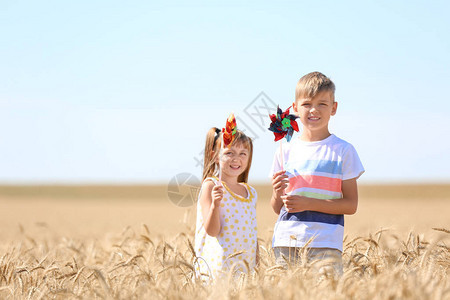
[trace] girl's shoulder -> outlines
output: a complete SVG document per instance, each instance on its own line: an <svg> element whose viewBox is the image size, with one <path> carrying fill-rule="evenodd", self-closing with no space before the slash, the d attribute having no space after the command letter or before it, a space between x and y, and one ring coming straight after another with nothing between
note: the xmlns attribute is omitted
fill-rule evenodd
<svg viewBox="0 0 450 300"><path fill-rule="evenodd" d="M248 198L253 199L253 198L255 199L257 198L257 194L256 189L247 183L243 182L240 184L242 185L247 189L250 194L249 196L248 194Z"/></svg>
<svg viewBox="0 0 450 300"><path fill-rule="evenodd" d="M206 185L216 185L218 181L219 180L215 177L208 177L203 180L202 185L203 187L206 183Z"/></svg>
<svg viewBox="0 0 450 300"><path fill-rule="evenodd" d="M251 185L245 182L241 182L240 184L244 186L248 189L255 190Z"/></svg>
<svg viewBox="0 0 450 300"><path fill-rule="evenodd" d="M206 191L207 193L211 192L214 187L217 183L217 181L215 178L211 177L208 177L204 179L201 185L199 196L199 197Z"/></svg>

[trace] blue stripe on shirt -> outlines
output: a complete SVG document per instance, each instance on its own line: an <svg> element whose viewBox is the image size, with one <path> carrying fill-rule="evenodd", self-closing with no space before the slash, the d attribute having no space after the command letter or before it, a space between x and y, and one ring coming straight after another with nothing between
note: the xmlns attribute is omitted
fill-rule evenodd
<svg viewBox="0 0 450 300"><path fill-rule="evenodd" d="M303 163L303 165L296 165L295 170L300 170L303 172L311 171L312 172L319 172L331 174L342 174L342 161L317 160L308 160ZM286 168L289 168L289 164L287 164ZM298 164L298 162L295 163Z"/></svg>
<svg viewBox="0 0 450 300"><path fill-rule="evenodd" d="M283 209L279 217L278 222L283 221L287 221L310 222L314 222L332 224L338 224L344 226L344 215L339 215L329 214L313 211L306 211L295 213L288 213Z"/></svg>

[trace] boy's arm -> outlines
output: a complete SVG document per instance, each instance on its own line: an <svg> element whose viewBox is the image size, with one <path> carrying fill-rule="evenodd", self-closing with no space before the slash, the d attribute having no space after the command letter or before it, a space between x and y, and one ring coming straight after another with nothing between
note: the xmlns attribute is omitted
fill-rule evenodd
<svg viewBox="0 0 450 300"><path fill-rule="evenodd" d="M288 182L287 178L289 177L285 175L285 171L282 170L275 173L272 178L272 186L273 188L271 200L270 202L273 209L276 214L280 214L279 213L281 209L284 204L282 199L281 196L285 194L285 189L287 186Z"/></svg>
<svg viewBox="0 0 450 300"><path fill-rule="evenodd" d="M273 192L272 195L271 200L270 202L273 209L276 214L279 214L281 209L283 205L284 204L282 199L280 198L282 197L277 196L275 192Z"/></svg>
<svg viewBox="0 0 450 300"><path fill-rule="evenodd" d="M342 198L336 199L322 199L312 198L296 195L291 195L281 196L281 197L288 212L291 213L306 211L314 211L331 214L353 214L356 212L358 203L357 179L355 178L342 181Z"/></svg>

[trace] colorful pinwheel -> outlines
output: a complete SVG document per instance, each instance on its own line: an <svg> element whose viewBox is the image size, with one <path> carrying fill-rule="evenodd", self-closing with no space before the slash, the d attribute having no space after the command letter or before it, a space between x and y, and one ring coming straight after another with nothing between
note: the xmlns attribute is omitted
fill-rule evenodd
<svg viewBox="0 0 450 300"><path fill-rule="evenodd" d="M230 147L236 135L237 129L235 116L232 112L227 119L225 128L222 129L222 144L220 153L219 158L220 156L220 161L222 161L222 150L226 147ZM222 185L222 180L221 182L222 174L221 169L219 163L219 185Z"/></svg>
<svg viewBox="0 0 450 300"><path fill-rule="evenodd" d="M233 113L231 113L226 122L226 127L222 129L223 134L223 138L224 148L229 146L231 144L235 137L237 129L236 126L236 121L235 117Z"/></svg>
<svg viewBox="0 0 450 300"><path fill-rule="evenodd" d="M275 137L275 141L281 140L284 136L289 143L291 139L294 131L299 131L298 123L294 120L299 117L289 113L290 106L284 113L278 106L277 109L277 115L273 114L269 115L272 122L271 123L268 129L274 133Z"/></svg>

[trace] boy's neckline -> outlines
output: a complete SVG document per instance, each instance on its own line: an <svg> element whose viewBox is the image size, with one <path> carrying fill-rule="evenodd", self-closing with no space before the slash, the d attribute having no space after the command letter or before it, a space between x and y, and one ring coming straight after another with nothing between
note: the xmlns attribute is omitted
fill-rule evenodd
<svg viewBox="0 0 450 300"><path fill-rule="evenodd" d="M321 141L326 139L331 135L333 135L327 130L324 132L320 132L322 133L316 132L304 131L299 135L299 139L306 142L314 142Z"/></svg>
<svg viewBox="0 0 450 300"><path fill-rule="evenodd" d="M318 144L326 142L334 137L335 137L335 135L331 133L329 136L321 140L315 141L308 141L302 140L299 136L296 140L301 143L306 144Z"/></svg>

